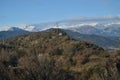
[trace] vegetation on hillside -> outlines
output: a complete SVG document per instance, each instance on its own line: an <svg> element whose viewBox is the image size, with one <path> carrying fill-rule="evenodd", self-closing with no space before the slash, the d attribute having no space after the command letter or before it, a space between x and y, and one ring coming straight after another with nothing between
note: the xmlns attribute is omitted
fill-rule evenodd
<svg viewBox="0 0 120 80"><path fill-rule="evenodd" d="M12 39L6 40L5 39L4 44L1 40L0 45L0 80L120 80L120 51L109 52L100 47L89 42L83 41L77 41L73 39L72 39L63 31L59 29L52 29L54 30L50 30L41 32L32 33L28 35L20 36Z"/></svg>

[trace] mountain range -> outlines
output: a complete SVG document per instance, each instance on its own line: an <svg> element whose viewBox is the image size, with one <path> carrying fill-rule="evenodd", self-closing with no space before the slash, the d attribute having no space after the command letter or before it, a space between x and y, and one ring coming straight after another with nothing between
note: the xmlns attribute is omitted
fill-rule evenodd
<svg viewBox="0 0 120 80"><path fill-rule="evenodd" d="M51 28L60 28L65 29L72 30L76 32L78 32L82 34L92 34L101 36L105 36L120 37L120 17L119 15L117 16L111 16L95 17L83 17L77 18L67 19L59 21L49 22L44 23L32 24L23 24L14 26L15 27L22 29L27 31L34 32L45 30ZM14 27L12 26L4 26L2 27L1 25L0 30L1 31L6 31L10 29L8 28Z"/></svg>
<svg viewBox="0 0 120 80"><path fill-rule="evenodd" d="M89 41L98 45L105 48L115 49L119 47L120 39L120 16L108 16L106 17L94 17L90 18L92 17L87 18L89 17L84 17L68 19L64 20L51 22L45 23L35 24L31 24L27 25L27 24L22 25L18 25L15 27L10 26L5 28L1 27L0 28L1 28L0 33L0 39L5 39L19 35L25 34L31 32L36 32L46 30L52 28L60 28L67 32L70 36L70 37L78 40L82 40Z"/></svg>
<svg viewBox="0 0 120 80"><path fill-rule="evenodd" d="M96 35L90 34L80 34L79 32L75 32L71 30L64 30L70 37L76 40L81 41L87 41L95 44L106 49L114 49L119 50L120 43L120 39L117 37L109 37L108 35L108 37Z"/></svg>

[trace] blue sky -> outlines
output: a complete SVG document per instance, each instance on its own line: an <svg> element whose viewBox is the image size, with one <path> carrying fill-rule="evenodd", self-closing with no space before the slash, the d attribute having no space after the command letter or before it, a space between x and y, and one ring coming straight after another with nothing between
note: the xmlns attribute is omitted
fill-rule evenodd
<svg viewBox="0 0 120 80"><path fill-rule="evenodd" d="M116 15L120 15L120 0L0 0L0 26L8 25L23 24L28 23L26 24L39 23L44 22L55 21L69 18L80 17L92 17L99 16Z"/></svg>

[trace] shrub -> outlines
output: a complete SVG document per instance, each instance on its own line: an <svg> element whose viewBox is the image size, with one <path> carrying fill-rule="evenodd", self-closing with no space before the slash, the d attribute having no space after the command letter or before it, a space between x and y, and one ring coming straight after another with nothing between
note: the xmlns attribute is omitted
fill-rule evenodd
<svg viewBox="0 0 120 80"><path fill-rule="evenodd" d="M51 50L49 54L52 56L57 55L62 55L63 51L63 50L59 48L55 48Z"/></svg>

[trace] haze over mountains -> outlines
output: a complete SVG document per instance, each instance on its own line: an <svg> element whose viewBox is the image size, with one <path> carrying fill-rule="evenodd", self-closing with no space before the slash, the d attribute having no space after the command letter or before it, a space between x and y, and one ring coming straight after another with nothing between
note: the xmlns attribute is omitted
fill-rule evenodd
<svg viewBox="0 0 120 80"><path fill-rule="evenodd" d="M120 16L108 16L104 17L93 17L95 18L91 17L91 18L89 17L85 17L69 19L59 21L44 23L36 24L32 24L26 25L28 24L18 25L13 27L13 26L4 27L0 27L1 33L0 31L1 36L0 34L0 39L6 39L12 37L18 36L19 35L26 34L30 32L36 32L49 29L52 28L60 28L64 30L66 32L67 32L70 37L75 39L78 40L82 41L83 40L91 42L100 46L104 48L114 49L118 49L119 48L120 38Z"/></svg>
<svg viewBox="0 0 120 80"><path fill-rule="evenodd" d="M58 21L50 22L46 23L32 24L28 24L28 25L26 24L14 26L15 27L23 29L27 31L34 32L35 32L48 29L51 28L59 28L72 30L76 32L78 32L82 34L93 34L103 36L107 36L120 37L120 17L119 15L117 16L112 16L96 17L84 17L69 19ZM14 27L12 26L7 26L4 28L5 27L0 27L2 29L0 29L1 31L5 30L7 31L10 27Z"/></svg>

